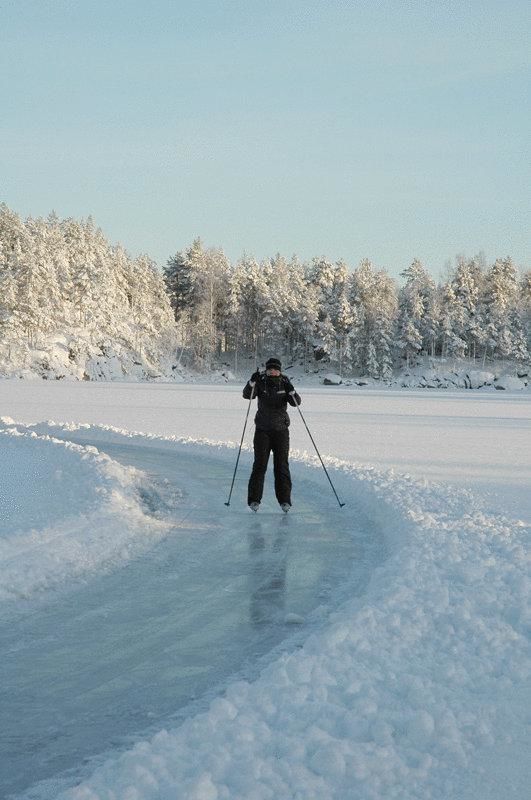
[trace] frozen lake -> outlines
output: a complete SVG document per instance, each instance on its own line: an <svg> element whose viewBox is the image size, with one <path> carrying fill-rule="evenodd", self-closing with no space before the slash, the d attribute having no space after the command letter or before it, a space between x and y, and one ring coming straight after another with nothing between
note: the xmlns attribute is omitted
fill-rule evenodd
<svg viewBox="0 0 531 800"><path fill-rule="evenodd" d="M522 393L360 390L300 386L304 414L347 506L340 512L297 413L292 413L294 512L283 518L274 502L270 475L262 510L254 517L244 507L251 454L244 450L231 508L224 507L245 413L240 387L0 381L0 413L35 428L3 421L0 456L4 476L0 531L0 645L3 652L1 790L31 800L185 797L189 798L312 797L342 800L355 790L363 800L379 796L522 800L531 781L529 755L529 537L531 530L531 396ZM117 461L75 447L69 440L93 444ZM139 479L118 461L146 471ZM44 424L45 419L90 426Z"/></svg>

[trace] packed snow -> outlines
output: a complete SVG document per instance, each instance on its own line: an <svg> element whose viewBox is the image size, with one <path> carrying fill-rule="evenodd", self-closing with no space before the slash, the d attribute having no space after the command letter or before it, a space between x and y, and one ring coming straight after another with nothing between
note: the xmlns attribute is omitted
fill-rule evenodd
<svg viewBox="0 0 531 800"><path fill-rule="evenodd" d="M0 601L29 597L36 591L51 587L81 574L131 558L167 531L170 523L147 513L142 502L142 494L134 490L142 479L135 469L123 467L92 447L84 447L46 435L41 436L21 426L16 427L9 418L1 418L0 434L2 485L0 531L0 557L2 564L2 581L0 585ZM148 489L144 480L144 495Z"/></svg>
<svg viewBox="0 0 531 800"><path fill-rule="evenodd" d="M129 729L134 744L118 737L115 750L88 764L72 761L43 783L25 787L21 796L75 800L197 800L240 799L453 798L494 800L525 797L530 783L531 632L529 559L531 450L531 403L527 393L460 394L370 391L332 387L304 392L304 412L345 508L339 511L299 419L292 413L294 485L294 533L303 533L309 517L296 517L296 509L320 508L324 526L383 538L378 553L344 573L324 612L301 613L295 605L282 608L282 623L288 632L282 648L261 654L254 673L237 668L221 675L208 703L171 722L172 694L167 695L167 719L160 713L158 730ZM105 574L118 582L128 563L138 569L140 591L144 555L169 542L177 525L184 526L182 496L143 470L118 462L116 448L130 446L159 463L169 454L182 461L195 489L196 531L204 545L204 534L228 519L238 540L258 521L245 511L245 483L252 455L246 445L233 507L223 507L246 407L233 387L187 386L25 384L0 381L2 474L18 470L7 484L4 505L11 520L17 504L24 508L19 523L6 522L1 532L12 560L2 563L2 585L7 574L11 607L16 604L16 581L25 600L37 591L41 606L67 614L65 598L80 597L79 574L87 590ZM32 578L36 566L20 542L40 543L48 530L62 531L76 549L99 528L100 542L88 563L57 550L37 581ZM261 539L270 542L278 525L266 507ZM17 476L32 469L42 486L22 486ZM108 542L120 534L117 519L122 514L124 540L114 551ZM35 500L44 505L41 519L28 506ZM217 562L201 553L206 574ZM209 504L201 509L201 483ZM94 519L94 529L79 520ZM67 594L55 591L60 580Z"/></svg>

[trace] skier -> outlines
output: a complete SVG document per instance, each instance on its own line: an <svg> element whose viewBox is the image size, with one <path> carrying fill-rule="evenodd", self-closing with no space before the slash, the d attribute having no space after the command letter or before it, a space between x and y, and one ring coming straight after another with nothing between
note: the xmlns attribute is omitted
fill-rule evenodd
<svg viewBox="0 0 531 800"><path fill-rule="evenodd" d="M255 417L254 452L254 463L248 486L248 505L253 512L258 511L263 492L263 488L270 452L273 450L275 487L276 497L283 511L288 512L291 506L291 490L292 486L288 460L289 452L289 417L287 411L287 404L294 406L300 405L301 399L287 376L281 375L281 361L276 358L270 358L266 363L266 374L255 371L243 390L243 397L248 400L252 397L257 397L258 409Z"/></svg>

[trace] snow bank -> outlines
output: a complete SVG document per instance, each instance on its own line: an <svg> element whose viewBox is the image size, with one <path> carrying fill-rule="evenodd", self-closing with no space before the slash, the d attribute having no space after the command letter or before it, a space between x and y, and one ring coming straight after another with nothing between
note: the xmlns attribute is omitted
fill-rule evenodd
<svg viewBox="0 0 531 800"><path fill-rule="evenodd" d="M184 370L174 364L169 353L157 360L150 360L145 356L118 342L103 341L96 343L85 333L81 330L71 335L62 335L58 334L42 337L39 345L34 347L24 344L11 345L9 359L0 348L0 377L31 379L60 380L121 381L135 382L142 381L184 381Z"/></svg>
<svg viewBox="0 0 531 800"><path fill-rule="evenodd" d="M527 373L522 372L522 379L509 375L503 375L495 374L487 370L467 369L447 369L442 366L418 367L405 371L394 380L400 387L407 388L457 389L479 389L485 387L494 387L498 389L520 390L525 388L527 384Z"/></svg>
<svg viewBox="0 0 531 800"><path fill-rule="evenodd" d="M526 385L523 380L515 376L503 376L497 380L494 384L496 389L500 390L515 391L520 391L525 389Z"/></svg>
<svg viewBox="0 0 531 800"><path fill-rule="evenodd" d="M167 533L170 528L170 522L148 512L141 499L149 491L156 496L158 488L150 486L146 476L134 469L123 467L92 447L84 447L33 431L6 418L0 419L0 470L2 474L2 489L0 496L0 601L28 598L35 592L51 587L85 573L122 563Z"/></svg>
<svg viewBox="0 0 531 800"><path fill-rule="evenodd" d="M236 682L202 714L189 719L174 730L161 732L99 767L88 780L60 796L69 800L265 800L299 798L306 800L374 800L381 798L431 799L522 797L528 754L524 735L531 674L528 529L524 523L486 514L470 494L328 458L326 462L349 514L361 509L382 526L389 545L389 559L376 571L365 597L353 598L341 605L322 628L310 630L304 646L269 665L255 683ZM48 423L34 428L68 437L68 430L87 431L91 437L141 436L102 426L61 426ZM295 470L321 469L315 458L299 452L293 458ZM144 443L175 447L179 440L149 436ZM178 446L205 447L196 441L183 438ZM219 443L211 449L225 459L228 451ZM484 779L490 769L504 788ZM508 762L498 755L511 747L513 760ZM519 774L507 774L507 764L518 764Z"/></svg>
<svg viewBox="0 0 531 800"><path fill-rule="evenodd" d="M323 385L339 385L343 383L343 379L338 374L334 373L326 373L323 378Z"/></svg>

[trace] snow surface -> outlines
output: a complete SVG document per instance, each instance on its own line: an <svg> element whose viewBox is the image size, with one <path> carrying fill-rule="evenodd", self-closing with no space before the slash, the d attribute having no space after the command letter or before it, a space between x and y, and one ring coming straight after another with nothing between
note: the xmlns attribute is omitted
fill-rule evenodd
<svg viewBox="0 0 531 800"><path fill-rule="evenodd" d="M76 785L76 769L67 780L49 781L26 795L91 800L287 798L315 799L375 798L524 798L531 783L529 712L531 705L531 630L529 561L531 450L531 402L525 394L464 395L346 391L308 389L303 396L305 416L322 450L338 492L347 505L341 514L353 525L361 512L370 531L382 531L386 560L370 564L369 582L359 594L359 571L344 577L343 593L324 617L307 618L289 608L283 620L297 630L297 643L275 654L253 677L227 681L207 707L110 756ZM130 471L84 446L65 443L83 435L103 452L128 438L147 451L168 449L196 460L200 478L206 454L223 465L232 462L245 410L233 388L191 386L25 385L0 382L1 413L35 428L4 421L2 441L21 443L15 462L26 463L28 446L35 446L36 459L47 457L52 469L65 469L66 454L79 456L71 471L79 488L76 516L103 511L86 483L104 486L110 467L122 493L128 540L136 542L139 533L130 524L131 496L124 491ZM294 446L295 506L320 497L332 516L330 489L299 421L292 411L292 438ZM243 533L247 525L241 479L235 500L234 529ZM175 509L165 507L165 519L152 518L137 498L135 510L160 532ZM52 512L47 508L46 526L67 524L63 499ZM200 518L199 526L213 525L223 512L223 495L219 506ZM113 555L103 550L99 569L118 568ZM67 584L78 570L61 566L58 572ZM16 552L23 587L25 554ZM0 456L4 475L10 464L3 447ZM241 469L248 475L250 453L246 451ZM183 439L200 436L212 439L211 444ZM7 528L8 541L25 534ZM52 419L73 420L69 425L42 422ZM28 500L27 488L21 489L20 502ZM16 502L17 492L10 488L10 502ZM98 569L93 561L87 579Z"/></svg>
<svg viewBox="0 0 531 800"><path fill-rule="evenodd" d="M134 469L122 467L92 447L84 447L46 435L37 437L36 432L15 426L10 418L1 418L0 426L0 464L3 477L0 501L0 559L2 565L0 591L0 602L30 597L35 591L49 588L81 574L128 559L136 555L169 529L169 523L148 515L135 488L140 480L140 474Z"/></svg>

